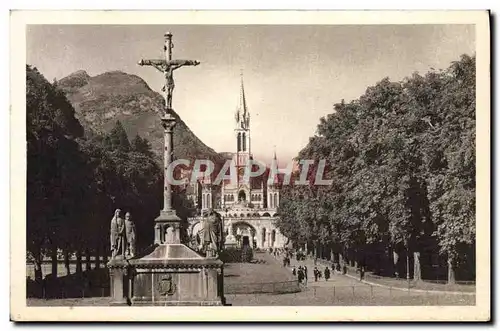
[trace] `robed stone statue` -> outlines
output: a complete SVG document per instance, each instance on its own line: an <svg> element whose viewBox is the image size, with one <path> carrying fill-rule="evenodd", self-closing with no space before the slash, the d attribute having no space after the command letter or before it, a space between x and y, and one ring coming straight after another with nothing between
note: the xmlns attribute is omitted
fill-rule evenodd
<svg viewBox="0 0 500 331"><path fill-rule="evenodd" d="M222 220L219 214L212 209L210 209L202 219L201 238L201 243L202 249L205 253L207 257L217 257L217 254L221 247L223 234L223 227Z"/></svg>
<svg viewBox="0 0 500 331"><path fill-rule="evenodd" d="M125 215L125 221L126 245L126 252L128 256L133 257L135 256L136 246L136 230L134 222L132 220L131 214L132 213L128 212Z"/></svg>
<svg viewBox="0 0 500 331"><path fill-rule="evenodd" d="M113 217L111 221L110 237L111 247L111 252L113 258L120 254L121 255L125 255L125 224L123 219L120 215L121 211L120 209L116 209Z"/></svg>

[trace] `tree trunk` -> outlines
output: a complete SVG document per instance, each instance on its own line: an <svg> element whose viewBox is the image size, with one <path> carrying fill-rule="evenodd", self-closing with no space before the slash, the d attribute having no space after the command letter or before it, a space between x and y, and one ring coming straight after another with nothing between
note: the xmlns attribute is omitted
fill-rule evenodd
<svg viewBox="0 0 500 331"><path fill-rule="evenodd" d="M43 277L42 268L42 260L41 255L42 254L38 253L34 256L34 263L35 275L34 273L35 281L38 281L36 282L42 281Z"/></svg>
<svg viewBox="0 0 500 331"><path fill-rule="evenodd" d="M86 271L92 270L91 269L91 257L89 249L86 249L85 251L86 267Z"/></svg>
<svg viewBox="0 0 500 331"><path fill-rule="evenodd" d="M448 257L448 284L455 284L455 277L454 262L452 258Z"/></svg>
<svg viewBox="0 0 500 331"><path fill-rule="evenodd" d="M95 267L93 268L98 269L100 268L100 250L98 249L96 250L95 261Z"/></svg>
<svg viewBox="0 0 500 331"><path fill-rule="evenodd" d="M51 277L52 277L56 278L58 274L58 262L57 249L57 245L54 243L53 242L51 249L51 266L52 264L51 273Z"/></svg>
<svg viewBox="0 0 500 331"><path fill-rule="evenodd" d="M77 274L81 274L82 272L82 256L81 251L79 248L76 252L76 272Z"/></svg>
<svg viewBox="0 0 500 331"><path fill-rule="evenodd" d="M396 277L399 277L399 270L398 265L399 259L400 257L398 252L393 247L393 266L394 274L392 274Z"/></svg>
<svg viewBox="0 0 500 331"><path fill-rule="evenodd" d="M414 261L414 273L413 278L414 282L418 282L421 281L421 271L420 256L420 252L415 252L413 253Z"/></svg>
<svg viewBox="0 0 500 331"><path fill-rule="evenodd" d="M64 262L66 271L66 275L70 275L71 274L70 267L69 254L70 254L69 250L65 250L64 253Z"/></svg>

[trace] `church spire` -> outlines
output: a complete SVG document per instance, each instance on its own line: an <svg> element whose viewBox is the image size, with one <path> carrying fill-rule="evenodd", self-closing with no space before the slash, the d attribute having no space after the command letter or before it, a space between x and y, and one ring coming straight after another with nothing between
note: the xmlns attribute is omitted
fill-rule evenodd
<svg viewBox="0 0 500 331"><path fill-rule="evenodd" d="M238 110L245 120L246 119L248 111L247 108L245 95L244 88L243 75L243 71L241 71L240 74L240 92Z"/></svg>
<svg viewBox="0 0 500 331"><path fill-rule="evenodd" d="M244 73L240 72L240 87L239 100L235 115L236 125L237 129L246 130L250 130L250 115L247 106L243 80L243 74Z"/></svg>

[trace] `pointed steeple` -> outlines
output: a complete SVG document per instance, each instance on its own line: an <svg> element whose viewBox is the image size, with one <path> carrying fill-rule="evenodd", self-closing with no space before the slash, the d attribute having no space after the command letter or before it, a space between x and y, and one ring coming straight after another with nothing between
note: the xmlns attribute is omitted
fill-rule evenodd
<svg viewBox="0 0 500 331"><path fill-rule="evenodd" d="M276 153L276 145L274 145L273 148L273 158L271 164L271 175L273 175L273 177L269 182L268 180L268 185L271 186L279 183L279 171L277 158Z"/></svg>
<svg viewBox="0 0 500 331"><path fill-rule="evenodd" d="M240 112L243 116L243 118L246 118L247 116L247 108L245 95L244 88L243 76L243 72L241 69L240 76L240 90L239 103L238 107Z"/></svg>

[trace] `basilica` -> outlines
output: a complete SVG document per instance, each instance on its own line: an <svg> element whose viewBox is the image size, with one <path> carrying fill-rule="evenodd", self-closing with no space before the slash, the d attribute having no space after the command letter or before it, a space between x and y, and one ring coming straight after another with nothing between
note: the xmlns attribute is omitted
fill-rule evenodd
<svg viewBox="0 0 500 331"><path fill-rule="evenodd" d="M205 211L212 208L222 216L226 238L226 243L231 242L241 245L248 245L254 248L266 249L283 247L287 242L286 238L281 234L275 223L279 216L277 211L280 201L281 177L277 174L269 181L269 168L260 176L252 178L245 178L244 173L249 161L253 159L251 148L250 114L245 97L245 92L242 78L241 82L239 101L234 117L235 127L234 131L235 151L226 156L232 160L232 169L236 171L235 180L224 179L220 183L216 183L213 176L208 176L200 179L194 183L190 183L186 189L187 196L192 200L200 215ZM194 236L199 231L201 216L189 217L189 233ZM272 167L277 167L276 153L274 153Z"/></svg>

